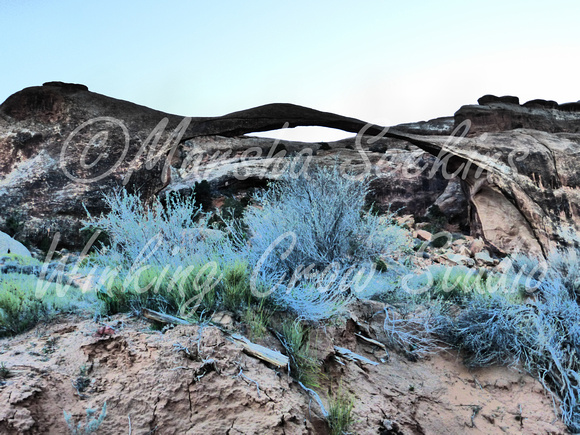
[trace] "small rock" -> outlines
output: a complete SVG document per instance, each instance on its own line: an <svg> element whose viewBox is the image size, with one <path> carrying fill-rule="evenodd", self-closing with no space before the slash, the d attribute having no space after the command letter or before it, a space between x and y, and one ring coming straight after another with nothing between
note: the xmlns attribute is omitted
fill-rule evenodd
<svg viewBox="0 0 580 435"><path fill-rule="evenodd" d="M384 419L382 422L382 426L380 429L379 433L382 435L397 435L401 434L399 424L396 422L388 419Z"/></svg>
<svg viewBox="0 0 580 435"><path fill-rule="evenodd" d="M216 313L212 316L211 321L218 324L222 326L222 327L229 328L233 326L234 321L232 317L229 313L221 311Z"/></svg>
<svg viewBox="0 0 580 435"><path fill-rule="evenodd" d="M406 226L410 228L412 228L415 224L415 220L413 215L405 215L397 217L396 216L395 220L399 226Z"/></svg>
<svg viewBox="0 0 580 435"><path fill-rule="evenodd" d="M460 246L456 248L458 249L454 249L454 253L455 252L460 255L470 258L473 256L472 252L465 246Z"/></svg>
<svg viewBox="0 0 580 435"><path fill-rule="evenodd" d="M481 252L476 253L474 257L478 265L491 266L495 265L495 261L489 254L486 250L482 250Z"/></svg>
<svg viewBox="0 0 580 435"><path fill-rule="evenodd" d="M414 237L424 241L431 241L432 237L432 234L429 232L425 230L416 230L413 235Z"/></svg>
<svg viewBox="0 0 580 435"><path fill-rule="evenodd" d="M482 251L485 247L485 243L482 239L478 238L479 239L476 239L470 244L469 249L474 255Z"/></svg>
<svg viewBox="0 0 580 435"><path fill-rule="evenodd" d="M441 256L442 257L458 265L463 265L471 267L475 265L475 261L472 258L458 254L457 254L448 253Z"/></svg>
<svg viewBox="0 0 580 435"><path fill-rule="evenodd" d="M94 336L99 337L111 336L114 335L115 331L114 329L108 326L102 326L104 327L99 327L94 335Z"/></svg>
<svg viewBox="0 0 580 435"><path fill-rule="evenodd" d="M504 379L498 379L495 384L495 387L501 389L509 390L510 388L510 382Z"/></svg>
<svg viewBox="0 0 580 435"><path fill-rule="evenodd" d="M464 239L459 238L461 239L457 239L452 242L452 246L454 247L458 247L465 246L467 243L468 242Z"/></svg>

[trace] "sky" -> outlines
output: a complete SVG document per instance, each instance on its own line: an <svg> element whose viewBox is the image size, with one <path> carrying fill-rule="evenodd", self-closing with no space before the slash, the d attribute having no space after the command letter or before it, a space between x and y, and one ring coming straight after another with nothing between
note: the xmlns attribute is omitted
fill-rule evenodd
<svg viewBox="0 0 580 435"><path fill-rule="evenodd" d="M183 116L217 116L273 102L292 103L349 116L382 125L393 125L451 115L464 104L475 104L483 94L517 95L521 102L536 98L551 99L561 103L580 100L580 0L425 1L356 0L311 1L222 0L204 1L117 1L0 0L0 102L19 90L52 80L85 84L92 91ZM330 140L350 135L326 129L304 128L267 136L309 140Z"/></svg>

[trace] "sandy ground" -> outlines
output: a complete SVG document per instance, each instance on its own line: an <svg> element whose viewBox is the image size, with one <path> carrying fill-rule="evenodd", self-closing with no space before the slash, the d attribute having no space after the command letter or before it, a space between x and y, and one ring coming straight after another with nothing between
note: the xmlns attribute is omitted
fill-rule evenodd
<svg viewBox="0 0 580 435"><path fill-rule="evenodd" d="M102 323L67 316L13 338L0 340L0 360L12 371L0 387L0 434L69 434L62 410L66 410L78 421L84 420L86 408L100 409L106 400L107 415L97 434L326 434L328 430L317 405L287 373L246 354L215 326L179 326L164 332L153 331L146 320L119 314L104 321L116 330L113 335L95 336ZM353 434L565 434L567 430L555 416L551 400L538 382L517 370L500 367L472 370L465 369L456 353L448 351L414 363L392 351L387 360L382 349L357 338L351 325L344 321L334 326L318 329L312 335L312 349L323 363L324 375L318 392L326 406L329 392L340 388L355 397ZM333 345L343 346L380 364L375 366L336 359ZM356 307L358 318L369 319L369 330L377 333L376 339L380 340L380 318L369 318L377 309L376 302ZM281 350L275 338L269 335L260 343ZM180 347L191 351L189 357Z"/></svg>

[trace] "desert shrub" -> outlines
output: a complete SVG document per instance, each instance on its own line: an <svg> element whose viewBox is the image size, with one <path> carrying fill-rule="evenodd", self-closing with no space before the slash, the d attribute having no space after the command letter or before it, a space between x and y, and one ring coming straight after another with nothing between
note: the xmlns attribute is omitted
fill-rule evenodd
<svg viewBox="0 0 580 435"><path fill-rule="evenodd" d="M17 211L12 211L7 217L5 223L6 232L9 236L14 237L24 228L24 224L26 217L23 212Z"/></svg>
<svg viewBox="0 0 580 435"><path fill-rule="evenodd" d="M514 273L518 274L522 286L524 286L527 294L531 294L538 290L541 290L543 283L559 282L568 292L570 296L580 302L580 235L572 229L568 228L566 229L561 229L559 233L565 243L551 251L548 255L546 260L521 254L512 255L510 259Z"/></svg>
<svg viewBox="0 0 580 435"><path fill-rule="evenodd" d="M0 382L6 379L10 376L11 372L9 368L6 366L5 362L0 362Z"/></svg>
<svg viewBox="0 0 580 435"><path fill-rule="evenodd" d="M0 336L17 334L33 327L39 322L50 320L59 313L68 312L93 312L100 309L97 299L94 292L84 293L79 289L39 280L36 276L20 274L1 274L0 279Z"/></svg>
<svg viewBox="0 0 580 435"><path fill-rule="evenodd" d="M254 250L261 255L282 235L290 232L297 235L295 245L289 255L282 257L277 254L274 268L282 267L291 271L301 266L314 265L318 271L333 263L353 265L374 258L384 253L391 253L407 243L405 231L394 225L389 225L392 216L378 216L363 212L366 196L369 190L369 183L365 180L356 180L341 175L337 168L316 168L310 174L294 177L288 174L264 193L255 198L262 206L246 210L246 222L251 231ZM276 247L276 253L281 253L289 247L289 240Z"/></svg>
<svg viewBox="0 0 580 435"><path fill-rule="evenodd" d="M213 207L213 198L211 186L207 180L203 180L200 182L195 182L194 190L193 190L195 202L201 206L204 211L210 211Z"/></svg>
<svg viewBox="0 0 580 435"><path fill-rule="evenodd" d="M233 220L237 220L242 219L247 204L244 205L244 202L243 202L231 197L227 197L225 200L223 205L221 209L223 216L226 219Z"/></svg>
<svg viewBox="0 0 580 435"><path fill-rule="evenodd" d="M542 285L540 293L525 304L514 302L500 293L489 295L477 295L469 299L460 314L449 322L444 329L445 338L464 352L466 363L470 366L486 366L492 364L522 365L528 372L537 377L547 390L551 391L555 399L559 402L562 419L574 433L580 430L580 361L578 357L580 350L580 308L563 284L557 281L545 281Z"/></svg>
<svg viewBox="0 0 580 435"><path fill-rule="evenodd" d="M195 220L199 213L199 209L193 200L185 198L180 200L171 195L167 197L165 206L155 200L148 206L144 204L138 195L128 193L124 189L103 196L110 212L94 218L87 210L89 219L84 222L87 228L99 228L106 232L110 240L111 246L105 251L113 254L121 254L114 260L122 260L130 264L141 258L145 258L149 261L154 260L161 262L173 253L175 248L181 248L182 244L186 240L184 230L196 227Z"/></svg>
<svg viewBox="0 0 580 435"><path fill-rule="evenodd" d="M384 311L385 317L383 324L383 330L386 336L386 345L403 353L409 359L414 361L434 353L444 346L440 338L445 326L448 322L447 305L433 302L428 305L421 305L412 300L408 305L396 310L390 307L385 307Z"/></svg>
<svg viewBox="0 0 580 435"><path fill-rule="evenodd" d="M100 426L103 422L106 416L106 401L103 406L99 415L97 417L96 410L89 408L86 411L86 418L84 424L82 421L75 424L73 421L72 415L63 410L63 414L71 435L86 435L96 433Z"/></svg>
<svg viewBox="0 0 580 435"><path fill-rule="evenodd" d="M109 236L110 246L101 249L92 259L93 273L99 277L98 284L101 288L99 295L105 301L109 313L124 311L140 311L143 307L176 314L193 316L197 309L213 309L222 303L231 308L246 300L248 292L246 264L242 260L244 256L227 237L213 237L207 223L193 199L168 196L162 205L158 200L146 206L138 196L121 191L104 196L111 212L95 218L89 215L86 225L103 229Z"/></svg>
<svg viewBox="0 0 580 435"><path fill-rule="evenodd" d="M392 215L378 216L364 212L365 198L369 190L369 181L344 176L335 168L316 168L307 175L294 176L287 174L265 192L256 196L255 200L260 206L247 209L243 219L250 234L250 262L254 269L254 279L258 279L272 290L270 296L280 305L296 312L300 317L310 320L321 320L340 313L354 295L352 280L363 282L364 266L368 275L371 271L371 265L379 255L388 256L409 243L408 233L391 222Z"/></svg>
<svg viewBox="0 0 580 435"><path fill-rule="evenodd" d="M41 266L42 264L40 261L32 257L23 256L18 254L11 253L9 254L3 254L0 258L3 262L7 265L13 264L19 266Z"/></svg>

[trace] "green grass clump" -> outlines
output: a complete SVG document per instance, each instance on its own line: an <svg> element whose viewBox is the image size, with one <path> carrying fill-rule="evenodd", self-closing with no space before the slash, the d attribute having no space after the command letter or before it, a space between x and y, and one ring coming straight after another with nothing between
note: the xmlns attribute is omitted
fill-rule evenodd
<svg viewBox="0 0 580 435"><path fill-rule="evenodd" d="M311 355L309 341L309 330L303 326L301 322L296 321L292 322L287 322L282 325L281 340L289 356L290 374L293 378L307 386L313 388L318 388L321 374L321 366L318 360Z"/></svg>
<svg viewBox="0 0 580 435"><path fill-rule="evenodd" d="M94 292L84 293L79 289L73 287L67 288L65 286L40 280L35 275L15 274L0 275L0 336L13 335L23 332L33 327L40 321L48 321L60 312L79 312L94 311L99 305Z"/></svg>
<svg viewBox="0 0 580 435"><path fill-rule="evenodd" d="M354 397L348 397L340 391L340 392L329 399L329 414L327 418L329 429L331 435L345 435L349 433L348 428L353 422L352 410L354 406Z"/></svg>
<svg viewBox="0 0 580 435"><path fill-rule="evenodd" d="M221 295L223 307L228 310L235 312L240 311L244 304L252 298L248 265L247 263L240 260L225 265L223 269L223 278L220 284Z"/></svg>
<svg viewBox="0 0 580 435"><path fill-rule="evenodd" d="M8 254L3 254L2 257L5 263L14 263L20 266L41 266L42 264L40 261L34 258L12 253Z"/></svg>
<svg viewBox="0 0 580 435"><path fill-rule="evenodd" d="M6 366L5 362L1 362L0 365L0 381L1 381L9 377L10 375L10 369Z"/></svg>
<svg viewBox="0 0 580 435"><path fill-rule="evenodd" d="M105 284L102 291L98 293L99 298L104 301L107 313L112 314L131 311L138 312L145 308L179 315L185 317L194 317L198 309L212 309L216 307L218 301L216 288L221 279L221 271L217 263L212 262L202 266L192 265L185 267L169 267L147 266L133 272L129 271L114 274Z"/></svg>
<svg viewBox="0 0 580 435"><path fill-rule="evenodd" d="M250 338L263 338L267 332L273 312L266 302L266 299L262 299L259 304L249 304L243 316L243 322L248 326Z"/></svg>

